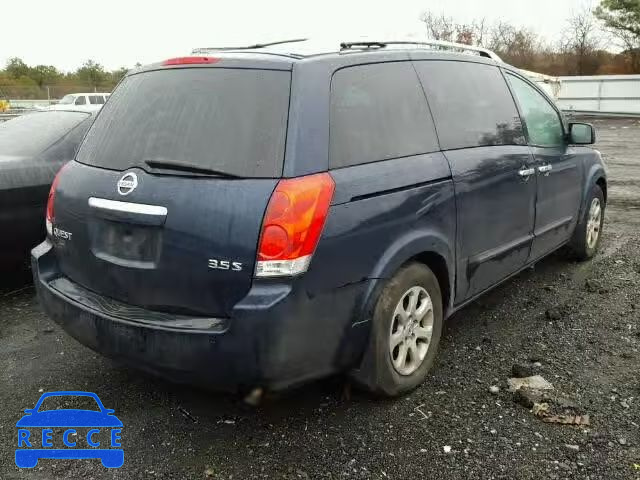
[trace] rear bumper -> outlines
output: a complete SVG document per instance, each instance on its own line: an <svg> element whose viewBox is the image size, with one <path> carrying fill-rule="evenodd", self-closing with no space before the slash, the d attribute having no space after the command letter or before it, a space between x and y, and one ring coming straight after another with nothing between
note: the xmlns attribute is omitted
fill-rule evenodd
<svg viewBox="0 0 640 480"><path fill-rule="evenodd" d="M97 295L86 291L61 275L50 242L46 241L32 250L32 267L38 298L45 312L69 334L81 343L103 355L180 383L198 384L221 390L242 390L258 386L278 390L353 367L360 360L367 338L369 324L352 317L366 291L369 281L352 284L336 290L312 296L294 283L265 282L254 286L246 297L236 305L231 319L191 319L161 314L123 305L118 309L110 299L100 302Z"/></svg>

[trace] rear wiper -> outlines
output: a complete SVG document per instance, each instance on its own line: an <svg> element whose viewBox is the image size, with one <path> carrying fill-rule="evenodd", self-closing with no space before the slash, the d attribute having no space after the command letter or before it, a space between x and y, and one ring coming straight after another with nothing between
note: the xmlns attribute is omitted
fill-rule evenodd
<svg viewBox="0 0 640 480"><path fill-rule="evenodd" d="M240 178L240 176L226 172L202 166L190 164L184 162L171 160L144 160L145 164L152 168L177 171L200 174L209 175L227 178Z"/></svg>

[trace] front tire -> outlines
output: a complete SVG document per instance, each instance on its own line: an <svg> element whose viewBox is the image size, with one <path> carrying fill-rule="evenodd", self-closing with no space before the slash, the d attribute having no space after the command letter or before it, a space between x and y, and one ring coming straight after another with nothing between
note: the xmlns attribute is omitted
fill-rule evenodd
<svg viewBox="0 0 640 480"><path fill-rule="evenodd" d="M588 195L585 210L583 215L576 227L570 245L571 251L578 260L584 261L592 258L597 252L601 241L604 221L604 214L606 206L603 191L599 185L594 185Z"/></svg>
<svg viewBox="0 0 640 480"><path fill-rule="evenodd" d="M377 394L390 397L399 396L414 389L424 381L434 362L440 339L443 321L443 311L441 290L437 278L426 265L418 263L410 263L398 271L386 284L377 301L372 322L369 343L360 368L353 376L358 383L366 389Z"/></svg>

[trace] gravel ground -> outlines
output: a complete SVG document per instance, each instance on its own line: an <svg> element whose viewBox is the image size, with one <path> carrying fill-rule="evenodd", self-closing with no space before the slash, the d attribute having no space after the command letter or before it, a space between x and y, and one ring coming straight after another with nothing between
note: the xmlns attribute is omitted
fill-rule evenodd
<svg viewBox="0 0 640 480"><path fill-rule="evenodd" d="M286 394L253 409L234 398L169 384L113 364L73 341L39 311L32 287L20 272L11 272L0 293L0 479L13 478L181 478L355 478L506 479L640 479L640 234L640 121L620 120L595 121L599 130L599 146L610 168L610 199L602 251L594 261L580 264L567 261L561 253L555 254L456 314L446 325L439 356L430 378L416 391L397 401L378 401L355 391L347 400L342 379L328 379ZM123 422L124 467L107 471L96 460L41 460L35 470L19 470L14 463L17 419L39 398L40 392L61 389L94 391ZM577 413L590 415L590 426L575 426L546 423L515 401L505 385L514 364L540 363L536 371L555 386L555 390Z"/></svg>

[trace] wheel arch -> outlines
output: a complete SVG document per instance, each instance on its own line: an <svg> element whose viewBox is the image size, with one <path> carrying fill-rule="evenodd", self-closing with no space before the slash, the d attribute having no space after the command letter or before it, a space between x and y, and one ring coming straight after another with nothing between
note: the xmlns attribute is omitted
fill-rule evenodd
<svg viewBox="0 0 640 480"><path fill-rule="evenodd" d="M449 239L441 233L436 231L413 231L394 242L378 260L369 278L372 280L365 294L360 319L368 320L372 317L378 297L388 279L392 277L400 268L411 262L419 262L429 267L437 277L442 293L443 307L445 318L450 310L453 300L454 272L454 239Z"/></svg>
<svg viewBox="0 0 640 480"><path fill-rule="evenodd" d="M590 193L593 187L597 185L602 189L606 206L608 190L607 179L605 169L601 163L595 163L587 170L586 180L584 185L584 189L580 206L578 219L582 219L585 213L587 207L586 205Z"/></svg>
<svg viewBox="0 0 640 480"><path fill-rule="evenodd" d="M406 263L416 262L424 264L433 272L437 279L441 290L443 308L445 317L448 311L451 300L451 280L449 277L449 268L444 257L438 253L430 251L426 251L418 254L407 261Z"/></svg>
<svg viewBox="0 0 640 480"><path fill-rule="evenodd" d="M606 206L607 200L607 182L605 177L603 176L599 176L595 182L595 184L599 186L603 192L605 204Z"/></svg>
<svg viewBox="0 0 640 480"><path fill-rule="evenodd" d="M350 373L351 377L358 383L373 391L386 395L395 395L375 386L380 379L376 373L378 366L375 355L369 354L371 346L371 335L375 333L374 325L372 321L378 300L389 280L401 269L408 264L415 262L425 265L433 272L438 281L443 299L443 321L451 310L453 293L451 286L455 285L453 276L455 271L454 240L436 231L412 231L394 242L380 258L370 278L369 287L365 295L363 316L359 317L367 324L361 333L360 339L362 348L362 355L354 365Z"/></svg>

